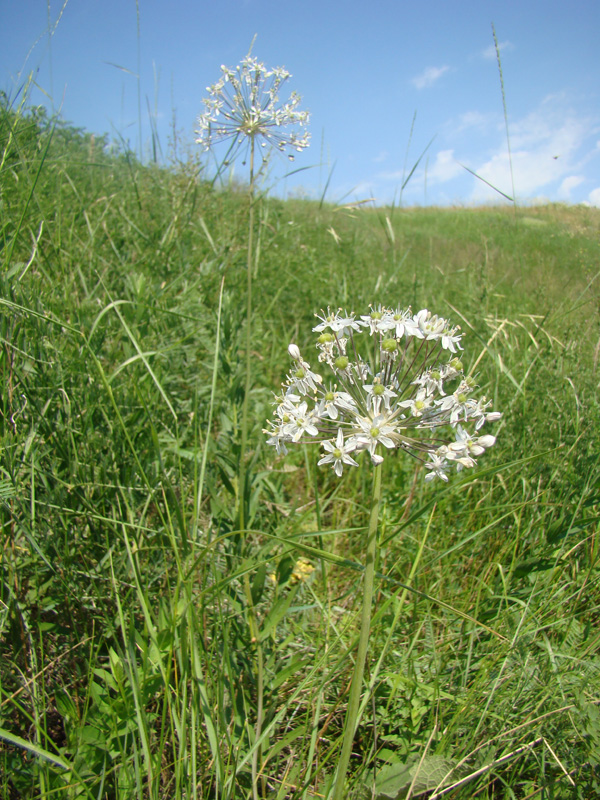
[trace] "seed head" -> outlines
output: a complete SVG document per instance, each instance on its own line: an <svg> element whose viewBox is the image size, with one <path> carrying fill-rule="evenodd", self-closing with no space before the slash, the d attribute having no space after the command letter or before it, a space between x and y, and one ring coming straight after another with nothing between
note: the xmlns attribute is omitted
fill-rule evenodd
<svg viewBox="0 0 600 800"><path fill-rule="evenodd" d="M277 67L270 70L248 54L235 69L221 65L221 77L214 85L207 87L208 97L204 99L204 112L198 117L196 142L208 151L216 143L231 141L227 159L232 160L240 150L246 150L252 140L263 148L273 147L282 152L287 148L299 153L309 145L310 135L304 128L308 125L310 113L298 110L301 99L296 92L292 92L287 102L282 103L278 95L291 75L284 67ZM291 152L289 156L293 161L294 156Z"/></svg>

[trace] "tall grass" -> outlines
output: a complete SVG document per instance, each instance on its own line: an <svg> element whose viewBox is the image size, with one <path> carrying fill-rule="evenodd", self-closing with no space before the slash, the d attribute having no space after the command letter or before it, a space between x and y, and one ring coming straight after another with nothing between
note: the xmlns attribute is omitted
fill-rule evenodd
<svg viewBox="0 0 600 800"><path fill-rule="evenodd" d="M410 460L387 461L382 491L375 603L361 721L350 760L350 795L387 797L590 798L600 783L598 519L600 500L598 362L600 211L582 207L547 206L520 210L517 225L511 209L345 209L317 202L265 198L260 212L261 266L254 283L252 387L248 400L247 535L240 536L236 518L236 484L245 373L247 194L234 188L215 190L194 161L170 170L142 165L131 152L109 153L105 141L4 102L0 110L1 249L0 300L2 574L0 588L0 795L9 798L314 798L328 796L339 753L360 613L358 589L370 503L369 471L356 470L341 481L316 469L314 452L275 458L263 448L261 431L287 365L286 345L310 332L314 312L327 305L360 308L379 302L430 307L461 324L470 341L469 356L482 389L504 413L496 445L476 471L439 488L427 485Z"/></svg>

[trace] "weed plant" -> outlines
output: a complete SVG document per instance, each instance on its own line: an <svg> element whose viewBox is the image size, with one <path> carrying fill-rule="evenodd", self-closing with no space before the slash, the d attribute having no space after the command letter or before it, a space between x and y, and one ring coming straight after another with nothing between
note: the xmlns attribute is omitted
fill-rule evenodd
<svg viewBox="0 0 600 800"><path fill-rule="evenodd" d="M246 531L241 535L236 512L241 418L245 393L248 194L245 187L216 188L194 159L170 169L141 164L130 152L4 99L0 106L0 303L2 567L0 589L0 796L15 800L39 798L326 798L338 760L360 613L360 590L371 483L368 465L337 478L310 449L277 458L261 433L289 361L285 348L290 340L309 353L313 313L328 306L360 310L372 303L433 308L461 325L470 343L466 368L504 416L494 429L498 441L482 463L447 484L425 484L423 471L408 459L386 459L382 488L372 623L360 721L350 759L349 797L591 798L600 790L599 528L600 490L598 381L600 301L600 211L584 207L444 209L364 208L265 196L254 224L261 243L260 266L253 283L251 390L248 395Z"/></svg>

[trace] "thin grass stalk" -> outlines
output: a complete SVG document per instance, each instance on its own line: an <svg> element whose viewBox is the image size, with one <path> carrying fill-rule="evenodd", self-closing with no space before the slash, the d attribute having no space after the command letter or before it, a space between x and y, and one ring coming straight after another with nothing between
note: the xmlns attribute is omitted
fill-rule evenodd
<svg viewBox="0 0 600 800"><path fill-rule="evenodd" d="M251 374L250 370L251 356L251 345L252 329L251 325L252 303L252 266L255 188L254 181L254 161L255 139L251 136L250 141L249 209L249 219L247 264L246 355L245 383L242 413L242 423L240 457L238 495L238 513L239 529L244 530L246 521L245 508L245 493L246 471L245 460L247 445L248 421L248 401L251 385Z"/></svg>
<svg viewBox="0 0 600 800"><path fill-rule="evenodd" d="M323 700L323 691L321 687L317 693L317 697L311 729L310 743L306 761L306 772L303 778L304 788L302 795L302 800L307 800L309 796L309 785L313 778L313 772L315 765L315 756L317 745L319 730L319 723L321 715L321 711Z"/></svg>
<svg viewBox="0 0 600 800"><path fill-rule="evenodd" d="M380 463L373 468L373 485L365 564L360 635L344 728L342 750L335 779L333 800L343 800L345 780L351 754L355 733L359 720L359 710L364 670L367 654L370 633L371 613L374 585L378 521L381 497L382 467Z"/></svg>
<svg viewBox="0 0 600 800"><path fill-rule="evenodd" d="M313 492L315 500L315 511L318 534L319 547L321 551L325 550L322 531L320 502L318 482L309 462L308 451L305 445L304 449L305 463L308 482L312 484ZM328 579L327 570L327 562L322 556L320 560L322 582L324 593L324 597L328 597L328 588L327 583Z"/></svg>
<svg viewBox="0 0 600 800"><path fill-rule="evenodd" d="M516 219L517 209L513 166L509 130L505 90L503 76L499 44L497 38L494 24L492 22L492 30L499 74L501 91L504 117L506 132L508 158L511 178L511 184L513 208Z"/></svg>
<svg viewBox="0 0 600 800"><path fill-rule="evenodd" d="M212 427L212 422L215 403L220 345L220 338L222 310L225 277L221 281L219 296L219 302L217 316L217 324L215 338L215 351L214 355L207 425L201 464L199 475L196 480L196 505L194 522L193 527L193 541L197 542L200 515L209 445ZM196 395L196 405L197 403L197 393Z"/></svg>
<svg viewBox="0 0 600 800"><path fill-rule="evenodd" d="M251 766L252 772L252 784L253 800L259 800L258 788L259 766L262 773L262 750L261 737L263 724L264 710L264 661L262 645L250 585L249 575L247 572L244 576L244 590L248 604L249 624L252 641L256 641L257 655L257 673L256 677L257 689L257 702L254 746ZM265 796L264 776L263 778L261 796Z"/></svg>
<svg viewBox="0 0 600 800"><path fill-rule="evenodd" d="M143 710L139 695L140 689L136 659L131 650L127 632L129 626L126 620L115 574L113 561L111 554L110 561L111 578L117 610L117 616L123 641L123 659L134 702L139 735L141 743L146 770L147 785L151 790L154 785L154 773L148 725ZM126 531L123 531L125 544L137 591L138 597L143 603L147 615L146 619L150 635L155 634L154 642L158 644L155 630L151 631L150 626L154 627L147 612L146 599L143 595L141 585L139 581L139 567L134 558ZM141 790L142 782L137 754L136 739L132 738L134 752L133 757L138 789ZM126 746L120 747L124 768L127 760ZM163 680L166 687L164 667L161 662L161 669Z"/></svg>

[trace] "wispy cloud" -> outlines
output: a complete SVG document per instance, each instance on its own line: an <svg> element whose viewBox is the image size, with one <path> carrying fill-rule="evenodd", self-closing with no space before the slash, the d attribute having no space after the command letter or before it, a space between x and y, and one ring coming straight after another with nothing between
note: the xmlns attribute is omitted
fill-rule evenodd
<svg viewBox="0 0 600 800"><path fill-rule="evenodd" d="M450 68L450 67L446 65L441 67L429 67L425 69L423 73L415 77L411 80L412 84L419 90L433 86Z"/></svg>
<svg viewBox="0 0 600 800"><path fill-rule="evenodd" d="M563 179L557 191L558 196L565 201L570 201L572 191L578 186L585 182L585 178L580 175L572 175Z"/></svg>
<svg viewBox="0 0 600 800"><path fill-rule="evenodd" d="M491 45L484 49L481 53L482 58L489 60L496 60L496 49L495 45ZM504 50L510 50L514 48L514 46L511 42L507 40L498 44L498 48L501 53Z"/></svg>
<svg viewBox="0 0 600 800"><path fill-rule="evenodd" d="M498 127L498 115L492 112L484 113L477 111L467 111L455 118L448 120L445 126L448 135L455 135L459 133L476 130L480 132L489 131L490 129Z"/></svg>
<svg viewBox="0 0 600 800"><path fill-rule="evenodd" d="M559 95L545 99L537 109L511 125L512 172L514 176L515 190L519 198L531 198L550 189L568 198L571 192L584 181L579 174L583 165L595 154L590 138L595 134L596 126L593 120L579 115L563 103ZM482 163L476 166L471 165L476 173L503 192L512 194L511 167L505 142L499 142L496 150ZM496 196L492 189L480 181L476 181L470 200L477 201L486 200Z"/></svg>
<svg viewBox="0 0 600 800"><path fill-rule="evenodd" d="M381 163L385 161L388 157L390 153L386 150L381 150L378 155L373 158L373 162L377 163Z"/></svg>
<svg viewBox="0 0 600 800"><path fill-rule="evenodd" d="M407 188L408 193L415 190L415 184L420 187L425 178L428 185L438 185L452 180L464 172L454 155L454 150L450 149L437 152L433 163L425 162L412 178ZM403 182L407 176L405 170L394 170L377 173L376 182L382 181L388 184L392 182L397 184Z"/></svg>

